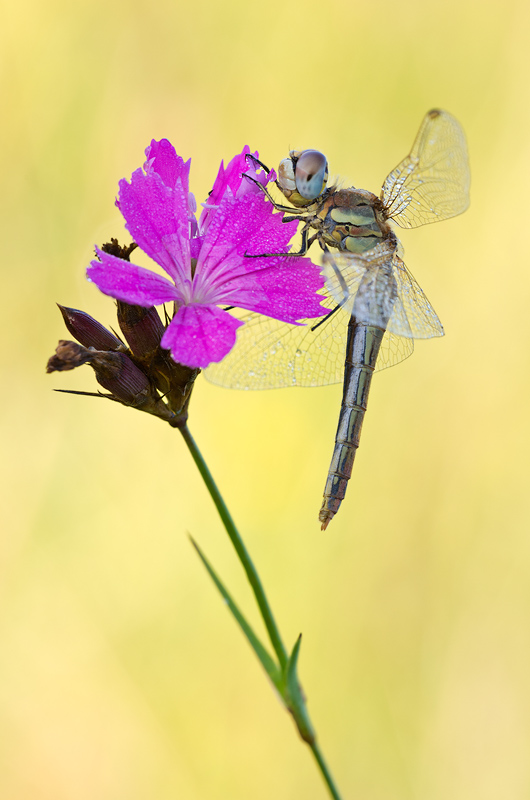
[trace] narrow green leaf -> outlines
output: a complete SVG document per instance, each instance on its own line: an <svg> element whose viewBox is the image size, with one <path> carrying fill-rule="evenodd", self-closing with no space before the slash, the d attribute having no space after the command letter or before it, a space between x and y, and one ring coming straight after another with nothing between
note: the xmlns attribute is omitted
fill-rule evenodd
<svg viewBox="0 0 530 800"><path fill-rule="evenodd" d="M296 693L300 693L300 689L297 676L297 666L301 643L302 634L300 634L289 657L285 671L287 687L292 697L294 697Z"/></svg>
<svg viewBox="0 0 530 800"><path fill-rule="evenodd" d="M297 667L302 635L300 634L294 646L285 668L286 701L289 709L294 719L302 739L310 744L315 743L315 734L307 712L305 698L302 692L298 678Z"/></svg>
<svg viewBox="0 0 530 800"><path fill-rule="evenodd" d="M193 538L190 536L191 541L205 567L240 627L247 640L252 648L275 687L281 693L282 691L283 680L280 669L260 641L240 611L223 584Z"/></svg>

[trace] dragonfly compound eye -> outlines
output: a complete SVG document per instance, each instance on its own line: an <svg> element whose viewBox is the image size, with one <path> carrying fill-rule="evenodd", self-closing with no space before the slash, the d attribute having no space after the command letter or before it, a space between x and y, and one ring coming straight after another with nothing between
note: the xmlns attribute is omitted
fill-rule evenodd
<svg viewBox="0 0 530 800"><path fill-rule="evenodd" d="M327 161L325 157L321 152L314 150L304 150L297 160L295 172L296 188L299 194L307 200L314 200L321 194L325 187L328 176Z"/></svg>

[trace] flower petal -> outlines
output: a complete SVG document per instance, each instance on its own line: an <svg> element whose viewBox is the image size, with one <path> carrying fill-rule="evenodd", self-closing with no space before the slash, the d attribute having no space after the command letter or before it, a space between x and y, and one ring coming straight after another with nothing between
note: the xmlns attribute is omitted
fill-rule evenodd
<svg viewBox="0 0 530 800"><path fill-rule="evenodd" d="M245 145L242 152L234 157L225 168L222 162L207 201L203 204L204 208L199 221L199 228L201 233L205 233L223 197L228 192L235 197L248 193L255 194L262 194L260 190L253 181L244 178L245 174L251 176L264 186L270 181L276 179L276 175L273 170L268 174L256 166L254 162L246 157L250 152L249 146ZM256 151L253 155L258 159L259 155Z"/></svg>
<svg viewBox="0 0 530 800"><path fill-rule="evenodd" d="M166 138L159 141L153 139L145 151L146 157L146 161L144 164L144 170L147 174L154 172L160 176L164 184L170 188L174 189L179 179L185 193L189 193L189 175L191 160L190 158L186 163L181 156L178 156L172 144Z"/></svg>
<svg viewBox="0 0 530 800"><path fill-rule="evenodd" d="M147 307L173 301L182 302L182 297L173 284L165 278L146 269L96 249L97 253L101 261L93 260L87 271L87 276L90 281L94 282L103 293L127 303Z"/></svg>
<svg viewBox="0 0 530 800"><path fill-rule="evenodd" d="M235 344L237 328L244 324L228 313L212 305L191 305L180 307L167 329L161 341L161 346L171 351L171 356L176 362L192 368L206 368L210 363L222 360Z"/></svg>
<svg viewBox="0 0 530 800"><path fill-rule="evenodd" d="M246 254L286 253L290 250L289 240L296 232L298 222L282 223L282 214L274 213L272 204L264 199L263 195L247 194L236 199L226 194L210 224L199 254L194 283L194 294L204 302L218 302L216 293L218 288L230 278L250 272L284 263L284 257L247 258Z"/></svg>
<svg viewBox="0 0 530 800"><path fill-rule="evenodd" d="M230 279L223 285L223 295L218 301L267 315L282 321L293 323L299 320L321 317L329 313L329 309L322 306L323 296L316 293L326 283L318 268L308 258L301 258L283 259L283 264L263 269Z"/></svg>
<svg viewBox="0 0 530 800"><path fill-rule="evenodd" d="M177 285L191 278L188 209L188 193L181 180L177 180L174 188L168 188L158 174L153 171L146 175L139 169L133 173L130 183L123 179L120 183L119 207L126 221L126 226L137 244L172 277Z"/></svg>

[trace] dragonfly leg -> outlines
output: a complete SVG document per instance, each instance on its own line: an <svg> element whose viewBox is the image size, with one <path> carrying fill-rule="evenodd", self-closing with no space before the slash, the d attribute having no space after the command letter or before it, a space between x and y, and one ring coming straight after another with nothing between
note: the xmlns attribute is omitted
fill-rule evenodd
<svg viewBox="0 0 530 800"><path fill-rule="evenodd" d="M329 250L326 246L323 246L324 251L329 254L329 258L327 260L328 264L329 262L337 279L343 294L343 301L341 302L346 302L350 294L345 280L341 270L337 266Z"/></svg>
<svg viewBox="0 0 530 800"><path fill-rule="evenodd" d="M311 237L308 237L308 230L306 226L301 232L302 242L300 250L296 252L273 253L251 254L245 253L245 258L279 257L280 256L290 258L305 256L309 248L318 236L318 233Z"/></svg>
<svg viewBox="0 0 530 800"><path fill-rule="evenodd" d="M245 156L246 160L254 164L254 166L258 166L265 171L266 174L269 175L271 171L267 165L250 153ZM279 184L277 178L274 182L278 189L281 191L281 188ZM244 173L247 178L256 182L250 175ZM257 182L262 190L266 188L261 183ZM265 192L271 201L274 202L270 196L267 191ZM288 207L283 207L286 209Z"/></svg>
<svg viewBox="0 0 530 800"><path fill-rule="evenodd" d="M255 156L253 154L249 153L245 155L245 159L260 167L268 174L272 171L261 161Z"/></svg>
<svg viewBox="0 0 530 800"><path fill-rule="evenodd" d="M276 202L266 187L262 184L255 178L247 173L243 173L243 177L245 177L256 185L266 196L272 204L275 209L280 211L292 213L294 207L280 204Z"/></svg>
<svg viewBox="0 0 530 800"><path fill-rule="evenodd" d="M292 215L294 214L289 215L285 214L282 218L282 223L286 223L294 221L304 221L304 216L303 218L300 214Z"/></svg>
<svg viewBox="0 0 530 800"><path fill-rule="evenodd" d="M326 314L326 316L321 319L317 324L311 327L311 332L314 332L319 326L323 324L334 314L342 307L341 305L337 305Z"/></svg>

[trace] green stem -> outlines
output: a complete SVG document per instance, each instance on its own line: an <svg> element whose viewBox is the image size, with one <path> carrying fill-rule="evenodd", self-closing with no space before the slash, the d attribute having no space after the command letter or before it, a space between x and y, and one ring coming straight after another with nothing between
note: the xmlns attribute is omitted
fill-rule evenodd
<svg viewBox="0 0 530 800"><path fill-rule="evenodd" d="M313 743L308 743L311 749L324 780L329 789L329 791L333 800L341 800L341 799L332 777L324 760L321 752L316 741L311 742Z"/></svg>
<svg viewBox="0 0 530 800"><path fill-rule="evenodd" d="M211 474L186 424L178 427L186 443L218 511L227 532L247 575L273 647L275 651L287 684L284 688L285 692L282 698L293 715L300 734L310 747L326 785L333 800L341 800L340 796L317 743L307 712L303 693L296 677L296 663L300 643L299 639L291 658L288 657L258 574ZM263 664L267 664L260 652L260 647L256 648L253 635L249 635L249 630L238 611L236 617ZM199 551L201 557L216 584L226 598L231 600L203 556ZM272 668L269 664L268 674L276 685Z"/></svg>
<svg viewBox="0 0 530 800"><path fill-rule="evenodd" d="M186 424L185 425L179 429L187 445L201 475L206 485L249 580L258 605L272 645L277 656L282 669L286 666L288 657L258 574L247 550L237 530L230 514L215 482Z"/></svg>

